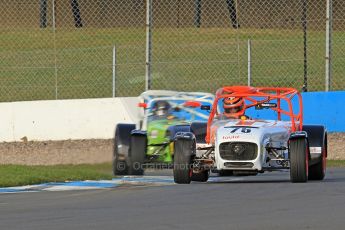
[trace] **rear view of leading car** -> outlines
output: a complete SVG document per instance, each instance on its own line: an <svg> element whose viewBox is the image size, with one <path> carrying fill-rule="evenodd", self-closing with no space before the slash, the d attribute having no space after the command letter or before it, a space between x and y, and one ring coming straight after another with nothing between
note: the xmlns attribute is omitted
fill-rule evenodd
<svg viewBox="0 0 345 230"><path fill-rule="evenodd" d="M176 183L187 184L193 181L204 182L208 180L210 171L217 172L221 175L255 175L269 171L283 171L290 170L290 182L306 182L310 180L321 180L325 177L327 150L327 133L325 127L321 125L303 125L303 112L302 97L296 89L290 88L269 88L265 87L257 88L245 86L232 86L219 89L212 107L203 107L210 110L208 122L195 122L191 124L190 132L180 132L176 134L174 144L174 179ZM234 112L233 117L226 112L227 105L223 105L227 101L237 102L242 100L241 110ZM244 113L253 111L257 114L270 112L275 113L277 119L269 119L255 118L250 118Z"/></svg>

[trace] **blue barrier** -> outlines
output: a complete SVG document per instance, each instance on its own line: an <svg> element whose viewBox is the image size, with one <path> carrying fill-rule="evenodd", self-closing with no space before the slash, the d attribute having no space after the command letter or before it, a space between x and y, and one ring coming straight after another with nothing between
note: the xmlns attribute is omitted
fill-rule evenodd
<svg viewBox="0 0 345 230"><path fill-rule="evenodd" d="M345 132L345 124L344 120L345 108L344 104L345 98L345 91L341 91L337 92L315 92L303 93L304 117L304 124L322 124L326 126L329 132Z"/></svg>
<svg viewBox="0 0 345 230"><path fill-rule="evenodd" d="M304 112L303 110L304 118L304 124L321 124L327 127L328 132L345 132L345 125L344 118L343 114L345 114L345 107L344 103L345 99L345 91L337 91L335 92L312 92L302 93ZM248 109L247 115L254 118L269 119L277 119L277 114L269 110L262 110L258 111L253 109ZM298 112L298 107L294 106L293 110ZM282 108L286 108L286 103L282 103ZM283 116L283 120L286 120L287 118ZM296 105L298 103L293 103Z"/></svg>

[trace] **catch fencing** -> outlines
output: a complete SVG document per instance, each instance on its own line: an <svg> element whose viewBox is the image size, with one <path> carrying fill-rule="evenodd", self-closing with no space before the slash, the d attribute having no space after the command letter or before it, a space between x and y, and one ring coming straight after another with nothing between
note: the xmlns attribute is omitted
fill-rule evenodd
<svg viewBox="0 0 345 230"><path fill-rule="evenodd" d="M295 87L303 91L345 90L345 82L343 78L345 71L345 1L339 0L152 0L0 0L0 101L40 100L47 99L96 98L119 96L136 96L146 89L160 89L213 92L219 87L226 85L276 86Z"/></svg>

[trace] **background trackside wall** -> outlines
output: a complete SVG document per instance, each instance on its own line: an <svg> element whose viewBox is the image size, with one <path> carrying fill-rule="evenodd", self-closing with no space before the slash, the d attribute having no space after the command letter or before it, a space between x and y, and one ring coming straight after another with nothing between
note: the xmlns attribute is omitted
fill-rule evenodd
<svg viewBox="0 0 345 230"><path fill-rule="evenodd" d="M114 130L116 123L135 123L137 120L136 116L137 112L137 107L128 105L135 105L137 98L118 98L114 99L94 99L72 100L42 101L4 103L0 104L1 117L0 120L0 142L6 142L21 141L23 137L28 140L40 141L45 140L91 139L105 139L112 138L114 134Z"/></svg>
<svg viewBox="0 0 345 230"><path fill-rule="evenodd" d="M117 123L138 123L138 98L134 97L127 98L116 98L94 99L44 101L0 103L0 110L1 114L0 121L0 142L8 142L21 141L24 136L30 141L60 140L97 139L109 139L113 138L115 127ZM303 93L304 111L304 124L324 124L329 132L345 132L345 124L344 120L345 108L344 104L345 98L345 91L340 92L317 92ZM272 113L252 110L248 115L251 117L257 117L265 119L276 119L276 115ZM265 116L258 116L260 112L265 112Z"/></svg>
<svg viewBox="0 0 345 230"><path fill-rule="evenodd" d="M304 124L321 124L326 126L329 132L345 132L345 95L345 91L339 91L337 92L314 92L302 93L304 110L303 112L304 118ZM277 115L269 110L265 111L260 110L260 111L251 110L249 114L250 117L270 119L277 119ZM298 112L298 108L296 105L293 109ZM282 108L287 108L285 103Z"/></svg>

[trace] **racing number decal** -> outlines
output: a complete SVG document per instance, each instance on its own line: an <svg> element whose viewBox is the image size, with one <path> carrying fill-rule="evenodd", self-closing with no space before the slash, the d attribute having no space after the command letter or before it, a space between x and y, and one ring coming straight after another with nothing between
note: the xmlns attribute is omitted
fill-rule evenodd
<svg viewBox="0 0 345 230"><path fill-rule="evenodd" d="M242 133L250 133L251 132L251 128L245 127L237 127L239 128L234 128L231 132L231 133L235 133L240 130L241 130Z"/></svg>

